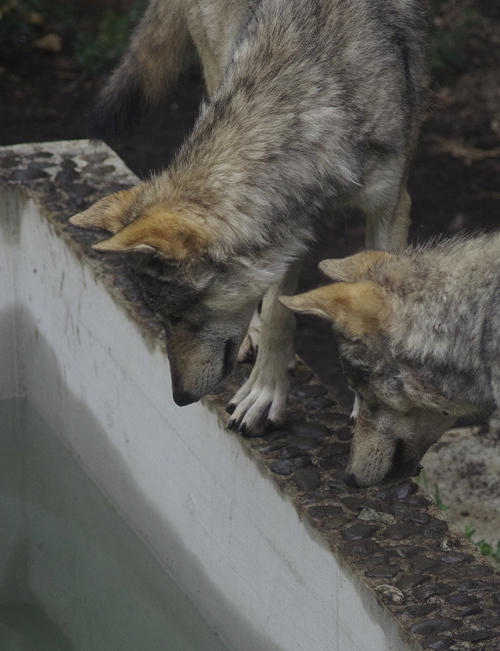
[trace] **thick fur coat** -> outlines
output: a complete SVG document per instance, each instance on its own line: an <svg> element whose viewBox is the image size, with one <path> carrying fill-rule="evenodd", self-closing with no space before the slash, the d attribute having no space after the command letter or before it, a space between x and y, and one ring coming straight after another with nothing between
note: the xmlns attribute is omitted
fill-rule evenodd
<svg viewBox="0 0 500 651"><path fill-rule="evenodd" d="M354 206L366 212L368 244L374 249L401 250L406 244L410 204L406 188L408 168L416 142L424 101L426 15L423 0L272 0L228 2L224 0L153 0L136 32L124 60L101 95L94 114L93 135L102 136L133 124L142 108L158 103L176 80L193 42L201 57L210 100L203 104L197 123L170 168L127 192L111 196L71 220L75 225L108 229L114 236L94 247L101 251L128 254L135 276L166 328L175 402L185 405L212 391L231 369L255 309L262 300L260 349L252 375L230 404L232 428L251 434L283 423L291 370L295 364L293 345L294 318L276 301L280 294L294 293L300 261L313 239L317 214L326 207Z"/></svg>
<svg viewBox="0 0 500 651"><path fill-rule="evenodd" d="M327 275L338 282L298 296L281 298L283 303L297 312L316 314L330 320L339 341L343 368L356 395L357 415L348 473L351 484L364 487L399 479L415 473L425 452L459 416L476 412L500 418L500 234L447 241L431 246L409 250L401 255L369 251L341 260L324 261L320 265Z"/></svg>

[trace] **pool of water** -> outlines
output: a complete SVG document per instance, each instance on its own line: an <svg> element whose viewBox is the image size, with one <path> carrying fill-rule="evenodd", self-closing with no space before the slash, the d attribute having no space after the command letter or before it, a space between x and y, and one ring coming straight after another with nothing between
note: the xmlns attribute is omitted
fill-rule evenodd
<svg viewBox="0 0 500 651"><path fill-rule="evenodd" d="M140 539L102 494L75 459L28 402L21 399L0 400L0 651L222 651L228 649Z"/></svg>

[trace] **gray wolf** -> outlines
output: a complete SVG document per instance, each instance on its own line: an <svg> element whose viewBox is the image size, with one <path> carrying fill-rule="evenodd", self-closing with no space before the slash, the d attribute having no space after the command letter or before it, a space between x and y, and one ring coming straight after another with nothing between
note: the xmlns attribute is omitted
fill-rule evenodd
<svg viewBox="0 0 500 651"><path fill-rule="evenodd" d="M462 415L479 412L498 421L500 410L500 234L478 236L470 239L460 238L395 254L377 251L367 251L344 259L324 261L319 266L329 277L337 282L294 297L282 297L280 302L296 312L316 314L330 320L339 343L343 369L356 395L356 417L351 454L347 470L347 482L353 486L365 487L394 481L418 473L421 459L430 446Z"/></svg>
<svg viewBox="0 0 500 651"><path fill-rule="evenodd" d="M400 251L406 244L410 204L405 184L424 106L426 12L423 0L235 0L153 0L131 41L130 48L98 100L93 123L93 136L102 136L133 124L142 108L158 103L176 80L193 42L200 54L209 96L192 131L169 169L129 190L109 196L70 221L77 226L108 229L113 236L93 247L98 251L125 254L146 299L165 326L175 403L186 405L213 391L232 368L256 308L262 301L259 351L251 376L229 404L230 427L250 435L283 424L295 358L293 346L294 317L277 302L278 296L295 292L300 261L314 238L315 223L321 210L346 206L362 209L367 217L367 244L372 248Z"/></svg>

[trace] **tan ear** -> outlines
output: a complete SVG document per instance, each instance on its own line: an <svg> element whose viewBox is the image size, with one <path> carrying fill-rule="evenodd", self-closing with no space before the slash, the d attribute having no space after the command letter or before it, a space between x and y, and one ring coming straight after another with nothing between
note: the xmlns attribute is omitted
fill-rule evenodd
<svg viewBox="0 0 500 651"><path fill-rule="evenodd" d="M214 234L199 217L187 212L174 212L162 206L156 206L143 214L112 237L92 246L96 251L113 252L149 251L157 250L170 259L182 262L191 254L207 248L214 238Z"/></svg>
<svg viewBox="0 0 500 651"><path fill-rule="evenodd" d="M377 284L367 281L356 283L346 283L342 282L324 286L303 294L291 297L280 297L280 302L287 307L298 313L313 314L331 320L347 337L358 338L368 335L373 335L383 330L386 326L391 313L390 303L387 297Z"/></svg>
<svg viewBox="0 0 500 651"><path fill-rule="evenodd" d="M364 251L346 258L340 259L325 260L319 263L319 268L331 279L337 281L350 282L354 282L362 279L367 272L373 267L381 263L390 259L394 255L383 251L377 251Z"/></svg>
<svg viewBox="0 0 500 651"><path fill-rule="evenodd" d="M136 198L139 190L138 185L136 187L109 195L96 203L85 211L70 218L69 222L75 226L86 228L92 228L108 230L112 233L117 233L124 227L129 209Z"/></svg>

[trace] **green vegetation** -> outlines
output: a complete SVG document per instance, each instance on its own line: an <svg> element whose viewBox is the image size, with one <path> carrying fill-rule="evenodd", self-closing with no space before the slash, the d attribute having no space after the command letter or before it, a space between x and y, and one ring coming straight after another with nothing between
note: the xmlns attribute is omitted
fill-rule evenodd
<svg viewBox="0 0 500 651"><path fill-rule="evenodd" d="M467 55L467 40L471 30L477 24L478 16L477 10L470 6L464 6L461 11L457 12L450 18L447 11L448 0L431 0L431 30L429 64L431 73L437 73L446 69L463 69L466 63Z"/></svg>
<svg viewBox="0 0 500 651"><path fill-rule="evenodd" d="M495 552L493 546L482 539L478 541L473 541L472 538L476 532L474 525L470 524L466 526L465 533L467 539L471 541L477 548L481 554L488 557L492 560L497 564L500 564L500 541L497 542Z"/></svg>
<svg viewBox="0 0 500 651"><path fill-rule="evenodd" d="M23 47L32 38L37 34L43 20L42 13L42 0L9 0L5 2L0 1L0 55L12 52L16 52Z"/></svg>
<svg viewBox="0 0 500 651"><path fill-rule="evenodd" d="M119 15L111 10L106 10L99 21L96 29L85 29L77 31L73 47L73 59L76 70L80 71L84 77L96 77L106 73L117 64L128 42L130 32L141 16L143 8L143 3L135 3L127 13Z"/></svg>
<svg viewBox="0 0 500 651"><path fill-rule="evenodd" d="M21 50L32 46L37 40L50 32L62 37L64 54L71 57L73 68L84 78L94 78L107 73L117 64L129 40L130 32L137 23L146 5L146 0L138 0L126 11L120 12L107 8L100 12L91 13L79 3L67 2L67 0L9 0L5 2L0 1L0 55L6 56L13 55Z"/></svg>
<svg viewBox="0 0 500 651"><path fill-rule="evenodd" d="M500 565L500 540L497 542L496 547L488 543L483 539L475 542L472 538L476 532L473 523L466 526L464 533L467 539L475 545L481 554L488 557L498 565ZM446 511L450 509L450 505L444 505L441 499L437 481L434 485L434 491L433 496L436 504L441 510ZM431 494L428 484L424 469L423 468L416 481L419 486L421 481L423 489L429 494Z"/></svg>

